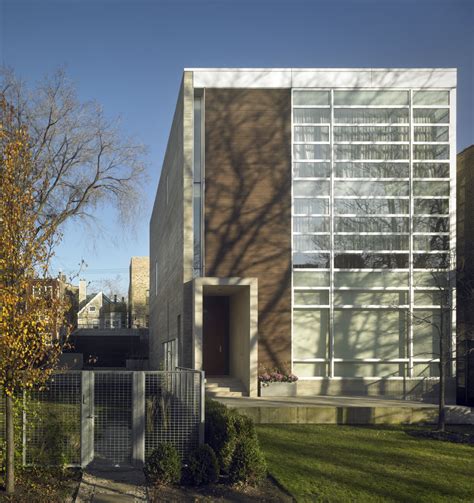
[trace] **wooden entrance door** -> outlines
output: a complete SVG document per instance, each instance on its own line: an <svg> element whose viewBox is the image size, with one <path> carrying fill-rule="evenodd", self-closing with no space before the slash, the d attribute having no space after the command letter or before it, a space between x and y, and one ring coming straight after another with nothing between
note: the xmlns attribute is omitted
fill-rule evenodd
<svg viewBox="0 0 474 503"><path fill-rule="evenodd" d="M207 375L229 375L229 298L225 296L204 296L203 331L203 369Z"/></svg>

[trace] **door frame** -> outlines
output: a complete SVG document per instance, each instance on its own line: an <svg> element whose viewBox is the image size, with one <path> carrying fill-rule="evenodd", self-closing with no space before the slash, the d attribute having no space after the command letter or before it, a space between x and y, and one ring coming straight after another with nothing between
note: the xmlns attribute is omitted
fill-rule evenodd
<svg viewBox="0 0 474 503"><path fill-rule="evenodd" d="M192 367L197 370L202 370L203 358L203 299L205 295L212 295L213 291L220 295L228 295L232 304L232 296L245 295L246 300L245 313L245 328L239 331L243 338L241 368L232 370L233 325L231 320L230 332L229 357L232 377L238 378L246 389L248 396L258 396L258 279L233 277L224 278L206 277L194 278L192 285L192 299L193 303L192 320Z"/></svg>

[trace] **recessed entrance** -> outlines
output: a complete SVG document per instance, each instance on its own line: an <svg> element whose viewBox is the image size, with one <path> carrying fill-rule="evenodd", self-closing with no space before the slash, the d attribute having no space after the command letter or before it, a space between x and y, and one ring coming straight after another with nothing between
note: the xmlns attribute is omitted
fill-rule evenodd
<svg viewBox="0 0 474 503"><path fill-rule="evenodd" d="M203 370L210 376L220 376L229 374L229 297L225 296L204 296L203 315Z"/></svg>
<svg viewBox="0 0 474 503"><path fill-rule="evenodd" d="M207 376L229 376L239 381L249 396L256 396L258 392L258 282L256 278L226 278L201 277L193 279L193 347L192 364L196 370L204 370Z"/></svg>

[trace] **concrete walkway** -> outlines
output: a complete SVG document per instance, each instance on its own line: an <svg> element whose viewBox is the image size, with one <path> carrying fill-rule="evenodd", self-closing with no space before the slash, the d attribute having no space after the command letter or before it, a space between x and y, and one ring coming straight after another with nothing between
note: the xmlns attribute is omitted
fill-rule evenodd
<svg viewBox="0 0 474 503"><path fill-rule="evenodd" d="M145 484L145 478L142 470L131 468L120 468L112 469L87 469L83 475L76 499L76 503L140 503L148 501Z"/></svg>

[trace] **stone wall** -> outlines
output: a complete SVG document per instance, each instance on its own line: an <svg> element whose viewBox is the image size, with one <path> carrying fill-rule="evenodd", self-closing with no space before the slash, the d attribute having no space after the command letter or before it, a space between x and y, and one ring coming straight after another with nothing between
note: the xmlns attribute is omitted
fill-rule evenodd
<svg viewBox="0 0 474 503"><path fill-rule="evenodd" d="M132 257L130 263L130 279L128 297L128 316L130 328L142 328L148 326L148 319L149 313L148 309L149 293L149 274L150 264L149 257Z"/></svg>
<svg viewBox="0 0 474 503"><path fill-rule="evenodd" d="M193 241L192 226L192 180L193 98L192 73L185 72L179 95L156 196L150 224L150 289L149 304L150 316L149 320L150 336L150 369L158 369L163 361L163 342L178 338L179 360L180 365L190 366L192 351L191 341L192 335L192 311L188 310L184 313L185 291L184 285L192 280Z"/></svg>

